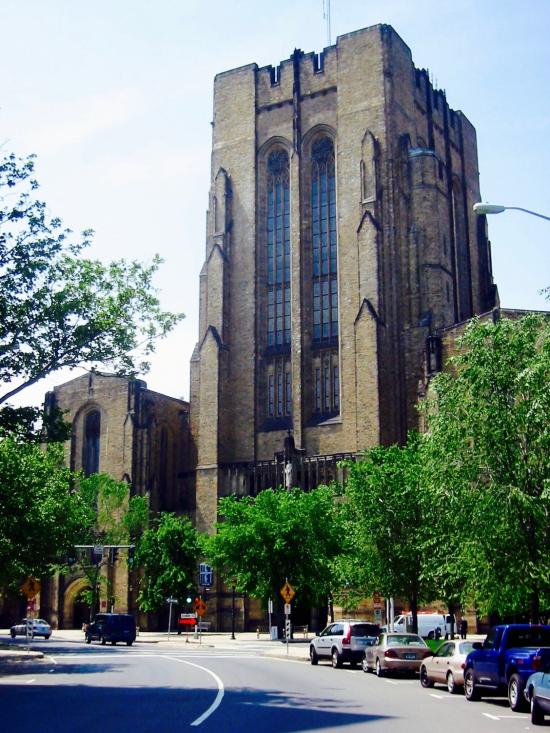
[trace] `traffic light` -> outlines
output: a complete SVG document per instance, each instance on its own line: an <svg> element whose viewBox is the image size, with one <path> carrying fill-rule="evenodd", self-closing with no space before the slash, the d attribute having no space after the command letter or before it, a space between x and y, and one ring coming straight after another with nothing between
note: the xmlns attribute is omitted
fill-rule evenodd
<svg viewBox="0 0 550 733"><path fill-rule="evenodd" d="M127 557L128 567L133 567L135 554L135 546L131 544L128 548L128 553Z"/></svg>
<svg viewBox="0 0 550 733"><path fill-rule="evenodd" d="M77 562L78 561L77 552L76 550L73 546L68 552L66 561L68 566L70 567L74 566Z"/></svg>
<svg viewBox="0 0 550 733"><path fill-rule="evenodd" d="M113 565L116 563L118 556L118 548L114 547L110 547L112 548L109 548L109 564Z"/></svg>
<svg viewBox="0 0 550 733"><path fill-rule="evenodd" d="M92 554L91 559L93 565L100 565L102 561L103 557L103 546L96 545L92 549Z"/></svg>

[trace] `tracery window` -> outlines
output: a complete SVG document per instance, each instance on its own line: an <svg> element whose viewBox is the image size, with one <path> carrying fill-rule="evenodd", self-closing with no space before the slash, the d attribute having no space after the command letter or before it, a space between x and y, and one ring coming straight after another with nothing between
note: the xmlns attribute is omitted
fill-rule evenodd
<svg viewBox="0 0 550 733"><path fill-rule="evenodd" d="M289 189L289 163L288 154L285 150L278 148L269 155L267 164L267 348L291 344L290 272L290 212Z"/></svg>
<svg viewBox="0 0 550 733"><path fill-rule="evenodd" d="M83 454L82 467L85 475L88 476L99 471L100 438L101 424L101 417L98 410L94 410L87 414L84 421Z"/></svg>
<svg viewBox="0 0 550 733"><path fill-rule="evenodd" d="M269 418L280 418L289 416L292 411L292 386L290 366L291 363L289 358L277 358L268 366L267 373L267 380L268 384L267 393L267 414Z"/></svg>
<svg viewBox="0 0 550 733"><path fill-rule="evenodd" d="M326 416L338 414L340 410L340 389L338 351L325 351L313 359L313 390L314 394L313 405L313 414L320 415Z"/></svg>
<svg viewBox="0 0 550 733"><path fill-rule="evenodd" d="M334 146L332 140L326 136L318 139L312 144L311 182L312 250L313 300L313 342L330 340L338 337L338 301L337 268L336 203Z"/></svg>

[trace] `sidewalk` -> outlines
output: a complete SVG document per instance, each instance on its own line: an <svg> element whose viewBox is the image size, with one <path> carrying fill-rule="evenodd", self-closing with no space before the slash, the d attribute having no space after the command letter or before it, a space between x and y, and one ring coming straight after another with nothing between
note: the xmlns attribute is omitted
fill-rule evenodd
<svg viewBox="0 0 550 733"><path fill-rule="evenodd" d="M281 641L272 641L264 633L258 638L256 632L243 632L234 634L236 638L232 641L230 632L202 632L199 638L195 638L193 633L179 635L172 631L168 637L168 632L140 632L136 639L134 648L149 649L154 646L167 650L191 652L197 652L203 649L216 649L224 652L229 651L251 652L271 657L290 658L303 661L309 661L309 639L300 637L290 641L288 646ZM0 664L5 662L41 659L47 651L41 644L43 651L34 651L32 640L30 652L19 646L9 649L9 629L2 629L0 633L0 645L3 641L6 646L0 646ZM47 644L58 642L69 642L86 649L83 633L79 630L55 630ZM92 645L97 648L97 641Z"/></svg>

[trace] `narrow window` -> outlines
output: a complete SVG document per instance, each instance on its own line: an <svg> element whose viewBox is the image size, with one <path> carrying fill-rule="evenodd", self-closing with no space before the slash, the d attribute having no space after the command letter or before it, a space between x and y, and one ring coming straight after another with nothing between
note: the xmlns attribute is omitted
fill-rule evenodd
<svg viewBox="0 0 550 733"><path fill-rule="evenodd" d="M268 413L270 417L274 416L275 395L274 384L274 374L270 373L268 379Z"/></svg>
<svg viewBox="0 0 550 733"><path fill-rule="evenodd" d="M88 476L99 471L100 436L101 424L101 419L99 411L95 410L86 414L84 425L83 458L82 462L84 474Z"/></svg>
<svg viewBox="0 0 550 733"><path fill-rule="evenodd" d="M312 148L311 179L312 256L313 294L313 341L326 341L338 337L337 247L336 230L336 199L334 149L332 140L326 136L314 141Z"/></svg>
<svg viewBox="0 0 550 733"><path fill-rule="evenodd" d="M290 212L289 187L289 165L287 151L277 148L269 156L267 163L267 282L268 294L267 347L280 346L290 343Z"/></svg>

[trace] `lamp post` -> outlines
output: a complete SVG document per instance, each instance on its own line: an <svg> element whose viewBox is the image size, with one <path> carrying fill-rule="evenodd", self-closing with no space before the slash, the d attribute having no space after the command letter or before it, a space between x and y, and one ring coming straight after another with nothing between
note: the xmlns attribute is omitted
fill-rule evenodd
<svg viewBox="0 0 550 733"><path fill-rule="evenodd" d="M236 585L236 581L234 578L232 581L232 623L231 640L235 640L235 599Z"/></svg>
<svg viewBox="0 0 550 733"><path fill-rule="evenodd" d="M550 217L544 215L521 207L513 206L505 206L501 205L480 202L473 204L473 210L476 215L498 214L503 212L506 210L515 210L530 214L546 220L550 221Z"/></svg>

